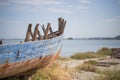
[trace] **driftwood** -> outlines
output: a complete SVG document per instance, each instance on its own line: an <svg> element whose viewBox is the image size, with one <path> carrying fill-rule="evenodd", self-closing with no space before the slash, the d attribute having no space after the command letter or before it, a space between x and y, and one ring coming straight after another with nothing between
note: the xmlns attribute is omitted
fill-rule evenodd
<svg viewBox="0 0 120 80"><path fill-rule="evenodd" d="M98 63L94 65L98 66L109 67L112 65L118 65L120 63L116 62L96 62Z"/></svg>
<svg viewBox="0 0 120 80"><path fill-rule="evenodd" d="M112 48L111 51L112 49L111 58L115 57L116 58L120 58L120 48Z"/></svg>
<svg viewBox="0 0 120 80"><path fill-rule="evenodd" d="M53 31L50 23L48 23L46 29L45 29L44 25L41 26L44 34L42 37L38 28L39 24L37 24L34 30L34 35L32 32L31 27L32 29L32 24L29 24L28 27L27 34L26 35L25 42L30 41L30 34L33 42L34 41L38 39L39 40L48 39L59 36L59 35L63 34L65 28L66 22L64 19L60 18L58 18L58 30L54 32ZM38 38L37 36L38 34Z"/></svg>

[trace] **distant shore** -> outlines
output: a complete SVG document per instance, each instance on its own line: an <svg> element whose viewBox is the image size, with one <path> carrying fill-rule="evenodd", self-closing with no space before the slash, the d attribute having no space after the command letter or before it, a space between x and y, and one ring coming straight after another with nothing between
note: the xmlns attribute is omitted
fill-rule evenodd
<svg viewBox="0 0 120 80"><path fill-rule="evenodd" d="M66 40L120 40L120 35L113 37L95 37L83 38L72 38L74 37L63 38Z"/></svg>

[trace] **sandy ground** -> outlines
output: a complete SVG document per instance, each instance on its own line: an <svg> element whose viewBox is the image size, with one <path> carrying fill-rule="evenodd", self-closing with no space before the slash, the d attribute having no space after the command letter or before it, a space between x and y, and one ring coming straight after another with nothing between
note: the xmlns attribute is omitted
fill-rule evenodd
<svg viewBox="0 0 120 80"><path fill-rule="evenodd" d="M79 65L84 63L85 62L91 60L95 60L97 61L102 58L95 58L93 59L88 59L82 60L76 59L64 60L56 60L57 63L58 61L59 65L60 63L62 67L66 67L67 66L69 68L73 68Z"/></svg>
<svg viewBox="0 0 120 80"><path fill-rule="evenodd" d="M112 59L108 56L109 57L99 58L90 59L80 60L76 60L72 59L68 60L56 60L56 62L60 64L60 66L64 68L65 67L72 69L73 69L72 72L71 76L71 80L94 80L95 75L96 76L97 76L101 75L94 72L83 71L79 72L74 71L75 67L79 65L82 65L85 61L94 60L98 62L112 63L110 62L115 63L119 63L116 65L109 65L109 67L97 66L97 68L102 69L106 70L104 69L110 70L108 69L113 70L120 70L120 59Z"/></svg>

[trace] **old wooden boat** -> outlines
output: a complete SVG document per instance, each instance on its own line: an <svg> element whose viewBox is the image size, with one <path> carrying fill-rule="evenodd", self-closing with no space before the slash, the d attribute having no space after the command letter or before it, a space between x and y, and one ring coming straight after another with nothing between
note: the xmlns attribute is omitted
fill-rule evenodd
<svg viewBox="0 0 120 80"><path fill-rule="evenodd" d="M40 31L38 29L39 24L37 24L34 30L34 35L31 30L32 26L32 24L29 24L26 36L25 41L20 43L14 44L1 44L0 47L0 78L3 78L15 75L19 73L27 71L34 68L43 68L51 64L57 57L60 53L61 49L61 43L63 36L63 34L66 22L63 18L58 18L58 30L54 32L53 32L50 24L49 22L45 30L44 24L43 26L42 24L43 33L44 31L44 36L41 36ZM30 39L30 35L31 37L33 39Z"/></svg>

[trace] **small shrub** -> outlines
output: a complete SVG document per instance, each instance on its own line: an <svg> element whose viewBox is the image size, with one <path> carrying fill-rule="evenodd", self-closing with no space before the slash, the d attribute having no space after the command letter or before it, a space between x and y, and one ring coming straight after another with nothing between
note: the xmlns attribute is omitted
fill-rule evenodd
<svg viewBox="0 0 120 80"><path fill-rule="evenodd" d="M96 71L96 67L91 64L82 64L84 65L80 65L75 68L80 72L81 70L94 72Z"/></svg>
<svg viewBox="0 0 120 80"><path fill-rule="evenodd" d="M93 52L86 52L84 53L78 53L74 54L69 58L78 59L84 59L95 58L102 57L98 55Z"/></svg>
<svg viewBox="0 0 120 80"><path fill-rule="evenodd" d="M94 52L90 52L78 53L73 54L70 58L77 59L83 59L96 58L103 57L109 55L111 55L112 52L111 49L107 48L103 48L99 49L95 54Z"/></svg>
<svg viewBox="0 0 120 80"><path fill-rule="evenodd" d="M107 48L103 48L99 49L96 53L100 55L111 55L112 52L111 49Z"/></svg>
<svg viewBox="0 0 120 80"><path fill-rule="evenodd" d="M94 65L98 64L98 62L94 60L90 60L83 63L88 64Z"/></svg>

